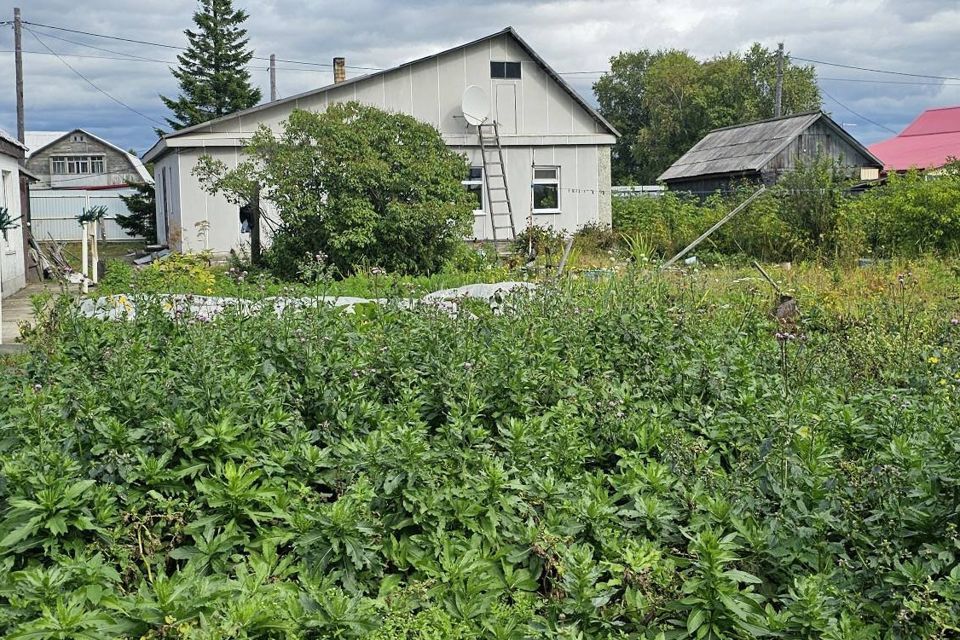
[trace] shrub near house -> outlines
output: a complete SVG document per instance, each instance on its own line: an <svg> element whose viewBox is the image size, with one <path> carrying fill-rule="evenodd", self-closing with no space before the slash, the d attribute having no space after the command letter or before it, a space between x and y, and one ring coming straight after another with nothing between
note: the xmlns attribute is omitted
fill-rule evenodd
<svg viewBox="0 0 960 640"><path fill-rule="evenodd" d="M247 200L257 184L261 185L260 198L275 206L280 224L264 260L277 275L295 279L305 255L325 254L342 275L350 273L359 265L374 265L409 275L438 272L468 232L473 219L470 197L460 184L469 170L463 157L448 149L436 129L407 115L389 113L354 102L333 105L321 113L294 111L279 136L264 128L255 135L246 150L250 160L231 172L220 162L205 158L196 171L211 191L227 193L239 201Z"/></svg>
<svg viewBox="0 0 960 640"><path fill-rule="evenodd" d="M848 191L852 183L827 161L802 164L711 237L700 249L729 255L742 254L770 261L826 258L847 261L869 254L881 257L914 257L928 253L947 255L960 253L960 165L949 165L935 176L911 171L904 175L890 174L888 182L856 195ZM614 200L614 228L620 232L644 234L664 255L679 250L716 222L751 193L754 187L745 186L733 194L716 194L703 200L681 193L668 192L657 198L619 198Z"/></svg>

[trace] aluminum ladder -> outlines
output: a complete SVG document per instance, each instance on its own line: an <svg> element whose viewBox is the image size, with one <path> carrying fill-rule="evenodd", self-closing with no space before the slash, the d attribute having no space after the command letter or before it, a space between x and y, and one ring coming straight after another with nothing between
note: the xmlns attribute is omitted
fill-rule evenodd
<svg viewBox="0 0 960 640"><path fill-rule="evenodd" d="M516 236L512 207L505 171L505 165L497 122L478 124L478 130L482 162L484 187L486 192L488 213L490 219L494 243L514 240Z"/></svg>

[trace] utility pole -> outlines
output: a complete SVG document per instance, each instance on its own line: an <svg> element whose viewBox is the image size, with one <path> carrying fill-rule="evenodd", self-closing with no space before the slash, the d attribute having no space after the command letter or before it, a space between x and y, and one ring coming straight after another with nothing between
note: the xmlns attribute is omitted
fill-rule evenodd
<svg viewBox="0 0 960 640"><path fill-rule="evenodd" d="M277 100L276 87L276 55L271 53L270 58L269 74L270 80L270 98L271 102Z"/></svg>
<svg viewBox="0 0 960 640"><path fill-rule="evenodd" d="M781 117L782 113L782 101L783 79L784 46L782 42L778 44L777 59L777 70L775 96L775 117Z"/></svg>
<svg viewBox="0 0 960 640"><path fill-rule="evenodd" d="M18 139L22 145L25 141L25 129L24 110L23 87L22 44L22 33L21 12L20 8L14 8L15 73L16 78L15 82L16 86L17 135Z"/></svg>

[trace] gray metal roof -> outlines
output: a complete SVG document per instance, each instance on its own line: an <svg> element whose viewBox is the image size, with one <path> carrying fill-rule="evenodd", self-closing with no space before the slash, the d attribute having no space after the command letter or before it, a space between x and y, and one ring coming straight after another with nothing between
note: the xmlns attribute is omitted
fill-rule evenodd
<svg viewBox="0 0 960 640"><path fill-rule="evenodd" d="M20 142L16 137L2 129L0 129L0 139L12 145L20 148L25 151L27 150L27 146Z"/></svg>
<svg viewBox="0 0 960 640"><path fill-rule="evenodd" d="M657 181L665 181L721 174L745 174L759 171L794 139L821 118L851 145L860 149L867 158L874 158L864 147L820 110L773 119L722 128L711 131L664 172Z"/></svg>
<svg viewBox="0 0 960 640"><path fill-rule="evenodd" d="M268 102L209 121L174 131L163 136L143 157L145 161L154 161L166 150L159 148L164 140L190 133L209 129L221 122L245 116L286 103L293 103L305 97L321 94L332 89L339 89L348 85L361 82L450 53L505 35L511 36L551 78L606 130L611 134L619 137L619 132L543 59L527 42L522 39L513 27L509 26L503 30L433 54L386 69L348 79L338 83L331 84L274 101Z"/></svg>

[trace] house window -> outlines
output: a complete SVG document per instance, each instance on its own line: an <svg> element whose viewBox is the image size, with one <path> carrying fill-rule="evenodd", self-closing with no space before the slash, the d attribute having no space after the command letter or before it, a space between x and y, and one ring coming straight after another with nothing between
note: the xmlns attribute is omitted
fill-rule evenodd
<svg viewBox="0 0 960 640"><path fill-rule="evenodd" d="M57 174L96 174L105 172L104 156L52 156L51 161L52 173Z"/></svg>
<svg viewBox="0 0 960 640"><path fill-rule="evenodd" d="M89 169L90 166L89 157L85 156L69 156L67 159L67 172L70 174L86 174L90 172Z"/></svg>
<svg viewBox="0 0 960 640"><path fill-rule="evenodd" d="M483 194L483 167L470 167L468 178L462 182L466 189L471 195L473 199L473 209L476 216L484 213L483 206L484 199Z"/></svg>
<svg viewBox="0 0 960 640"><path fill-rule="evenodd" d="M491 61L491 78L498 79L521 79L521 62L509 62Z"/></svg>
<svg viewBox="0 0 960 640"><path fill-rule="evenodd" d="M84 136L81 134L74 134L72 137L72 141L75 142L84 142L85 140Z"/></svg>
<svg viewBox="0 0 960 640"><path fill-rule="evenodd" d="M533 213L557 213L560 209L559 191L560 187L559 174L559 167L534 166L533 171L533 181L532 185L533 195Z"/></svg>

